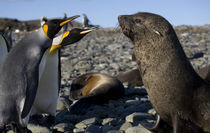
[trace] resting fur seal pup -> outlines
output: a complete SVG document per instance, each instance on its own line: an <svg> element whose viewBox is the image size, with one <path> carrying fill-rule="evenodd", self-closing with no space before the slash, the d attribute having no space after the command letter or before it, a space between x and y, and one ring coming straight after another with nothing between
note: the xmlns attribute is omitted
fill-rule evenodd
<svg viewBox="0 0 210 133"><path fill-rule="evenodd" d="M120 81L116 78L106 74L96 73L86 73L88 74L84 74L76 78L73 82L71 86L70 93L70 97L69 97L72 101L76 100L80 100L76 104L72 106L71 111L73 113L77 113L80 107L84 105L86 109L91 103L97 104L101 104L111 99L116 99L122 97L124 94L124 87ZM81 110L79 113L82 112Z"/></svg>
<svg viewBox="0 0 210 133"><path fill-rule="evenodd" d="M173 28L167 20L160 16L155 14L147 13L138 13L133 15L125 15L119 16L119 22L124 34L131 39L134 44L134 49L136 58L140 71L141 76L145 87L148 93L151 102L156 111L160 115L160 119L172 126L174 133L197 133L210 132L210 84L203 80L195 71L188 60L185 54Z"/></svg>

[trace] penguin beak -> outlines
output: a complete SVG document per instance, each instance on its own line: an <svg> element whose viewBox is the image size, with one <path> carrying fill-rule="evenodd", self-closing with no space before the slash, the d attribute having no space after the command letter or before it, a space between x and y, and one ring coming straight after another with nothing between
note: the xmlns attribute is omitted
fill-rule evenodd
<svg viewBox="0 0 210 133"><path fill-rule="evenodd" d="M50 52L52 52L64 46L72 44L78 41L84 36L93 30L87 29L85 30L83 30L79 32L77 32L76 37L74 33L70 33L70 31L65 32L62 36L63 37L61 37L57 39L58 38L54 38L55 40L56 41L60 41L56 43L58 44L54 43L52 44L50 48Z"/></svg>
<svg viewBox="0 0 210 133"><path fill-rule="evenodd" d="M85 30L79 33L82 35L82 34L86 34L92 31L93 30L87 29L89 30Z"/></svg>
<svg viewBox="0 0 210 133"><path fill-rule="evenodd" d="M59 44L57 45L51 45L50 49L50 53L60 48L61 47L63 46Z"/></svg>
<svg viewBox="0 0 210 133"><path fill-rule="evenodd" d="M77 15L66 19L62 22L60 24L61 27L67 23L81 16L79 15Z"/></svg>

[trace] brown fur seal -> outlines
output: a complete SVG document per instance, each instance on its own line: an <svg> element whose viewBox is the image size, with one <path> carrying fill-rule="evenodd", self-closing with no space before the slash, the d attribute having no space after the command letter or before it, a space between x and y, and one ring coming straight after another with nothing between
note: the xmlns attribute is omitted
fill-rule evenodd
<svg viewBox="0 0 210 133"><path fill-rule="evenodd" d="M188 60L186 56L174 30L170 23L165 19L159 15L148 13L138 13L133 15L125 15L119 16L119 22L124 34L131 39L134 44L134 48L135 54L140 71L141 76L145 87L148 93L151 102L156 111L160 115L160 119L172 126L174 133L197 133L210 132L210 84L203 80L195 71Z"/></svg>
<svg viewBox="0 0 210 133"><path fill-rule="evenodd" d="M128 84L132 87L139 86L143 86L142 78L141 77L138 67L134 67L133 69L123 72L119 73L116 77L123 83L128 82ZM196 71L200 77L201 77L205 80L209 82L210 82L210 65L208 65L200 69L196 70Z"/></svg>
<svg viewBox="0 0 210 133"><path fill-rule="evenodd" d="M111 99L116 99L122 97L124 94L124 87L120 81L116 78L108 75L107 74L95 73L86 73L88 74L84 74L76 78L73 82L71 86L70 93L70 97L69 97L72 101L76 100L80 100L77 102L72 106L71 111L73 113L78 113L78 109L80 114L81 113L82 113L81 107L84 109L88 107L91 104L102 104ZM79 109L80 107L80 111Z"/></svg>

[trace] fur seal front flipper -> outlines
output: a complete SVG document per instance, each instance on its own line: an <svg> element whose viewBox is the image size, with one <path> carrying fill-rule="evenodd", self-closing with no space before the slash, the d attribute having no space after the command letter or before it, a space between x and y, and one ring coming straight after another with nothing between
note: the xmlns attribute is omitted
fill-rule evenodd
<svg viewBox="0 0 210 133"><path fill-rule="evenodd" d="M157 115L157 119L156 123L153 127L149 127L145 125L143 125L144 127L152 132L157 133L170 133L168 132L172 131L172 127L162 120L159 115Z"/></svg>
<svg viewBox="0 0 210 133"><path fill-rule="evenodd" d="M139 68L143 83L146 89L150 99L151 103L156 111L160 116L162 120L172 126L174 133L199 133L210 132L210 88L210 84L204 80L197 74L188 60L187 56L186 56L174 30L170 23L165 19L158 15L150 13L138 13L133 15L125 15L119 16L119 22L124 34L131 39L134 45L134 49L137 62Z"/></svg>

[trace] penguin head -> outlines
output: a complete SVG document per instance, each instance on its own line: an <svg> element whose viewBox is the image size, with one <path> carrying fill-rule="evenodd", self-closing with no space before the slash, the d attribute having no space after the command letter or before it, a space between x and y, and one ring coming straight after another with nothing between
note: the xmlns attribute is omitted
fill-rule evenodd
<svg viewBox="0 0 210 133"><path fill-rule="evenodd" d="M55 35L59 32L62 27L63 26L69 22L79 17L79 15L74 16L69 18L61 19L55 19L49 20L44 23L42 27L43 28L43 32L44 31L48 38L53 39Z"/></svg>
<svg viewBox="0 0 210 133"><path fill-rule="evenodd" d="M64 46L72 44L77 42L81 39L87 34L93 30L87 29L73 28L75 29L71 29L71 30L64 33L60 36L59 41L54 41L53 39L53 42L50 48L50 52L54 51L59 48Z"/></svg>

